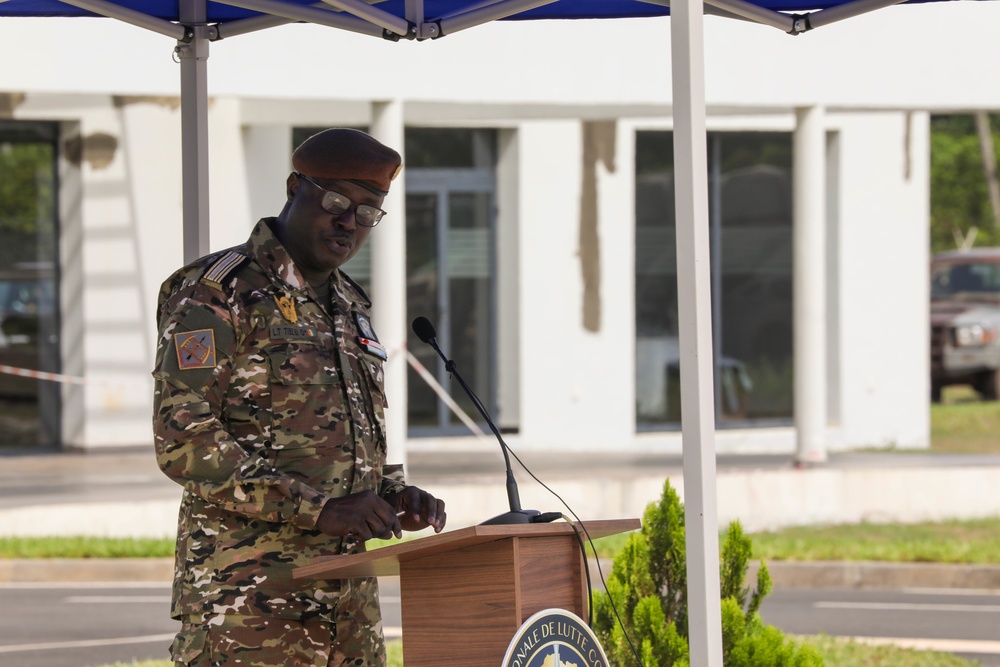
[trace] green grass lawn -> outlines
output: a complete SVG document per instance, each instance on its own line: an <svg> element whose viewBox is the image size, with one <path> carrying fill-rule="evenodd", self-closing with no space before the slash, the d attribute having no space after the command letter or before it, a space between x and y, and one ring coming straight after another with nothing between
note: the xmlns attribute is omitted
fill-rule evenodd
<svg viewBox="0 0 1000 667"><path fill-rule="evenodd" d="M931 405L931 452L943 453L1000 454L1000 402L985 402L980 400L978 396L971 388L963 386L947 387L942 393L942 403Z"/></svg>
<svg viewBox="0 0 1000 667"><path fill-rule="evenodd" d="M911 524L883 524L867 523L822 527L805 526L751 535L755 556L766 560L835 560L903 562L930 562L976 564L1000 564L1000 517L988 519Z"/></svg>
<svg viewBox="0 0 1000 667"><path fill-rule="evenodd" d="M755 557L771 560L864 560L895 562L929 562L987 564L1000 564L1000 517L986 519L910 524L883 524L867 523L819 527L811 526L787 528L779 531L751 534ZM66 558L173 557L174 540L80 537L0 537L0 558ZM625 544L628 535L614 535L594 541L600 558L613 558Z"/></svg>
<svg viewBox="0 0 1000 667"><path fill-rule="evenodd" d="M963 521L929 522L913 524L885 524L867 523L843 525L790 527L778 531L751 534L755 559L801 561L822 560L880 561L889 562L933 562L1000 565L1000 517ZM594 541L600 558L613 558L625 544L628 535L614 535Z"/></svg>
<svg viewBox="0 0 1000 667"><path fill-rule="evenodd" d="M174 552L175 539L171 538L156 539L152 538L109 538L84 536L48 537L0 537L0 558L151 558L172 557Z"/></svg>
<svg viewBox="0 0 1000 667"><path fill-rule="evenodd" d="M919 651L890 645L872 646L861 642L825 636L799 637L798 639L816 648L823 657L825 667L977 667L980 663L972 661L950 654L931 651Z"/></svg>

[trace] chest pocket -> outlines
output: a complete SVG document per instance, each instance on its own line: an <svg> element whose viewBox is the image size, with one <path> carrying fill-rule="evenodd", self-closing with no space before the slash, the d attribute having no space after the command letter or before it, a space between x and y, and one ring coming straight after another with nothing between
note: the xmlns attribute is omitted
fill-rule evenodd
<svg viewBox="0 0 1000 667"><path fill-rule="evenodd" d="M324 448L340 446L347 442L345 407L342 382L333 350L311 342L290 342L269 346L265 351L269 366L269 378L272 397L272 419L271 448L277 450L296 448Z"/></svg>

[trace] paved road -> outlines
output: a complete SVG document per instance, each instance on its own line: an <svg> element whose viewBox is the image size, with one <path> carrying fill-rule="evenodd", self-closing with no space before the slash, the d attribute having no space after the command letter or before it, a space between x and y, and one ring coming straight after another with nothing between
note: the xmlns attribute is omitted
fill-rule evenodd
<svg viewBox="0 0 1000 667"><path fill-rule="evenodd" d="M0 667L78 667L102 665L118 661L130 662L134 659L168 658L168 646L179 625L169 618L169 586L161 584L106 585L94 586L86 585L6 584L0 588L0 607L5 611L0 617Z"/></svg>
<svg viewBox="0 0 1000 667"><path fill-rule="evenodd" d="M923 589L896 591L878 590L811 589L787 590L774 591L763 603L761 613L764 622L792 634L816 634L820 632L833 636L847 636L885 639L887 643L951 653L979 661L985 667L1000 667L1000 590L987 591L948 589Z"/></svg>
<svg viewBox="0 0 1000 667"><path fill-rule="evenodd" d="M9 584L0 587L0 667L90 667L135 659L164 658L177 624L168 618L169 588L162 584L140 584L122 585ZM1000 667L1000 639L996 630L1000 621L1000 591L917 590L913 591L820 590L778 590L766 599L761 613L765 621L790 633L889 638L898 643L917 642L916 646L951 652L979 660L986 667ZM381 582L387 635L398 636L400 625L398 579L390 578Z"/></svg>

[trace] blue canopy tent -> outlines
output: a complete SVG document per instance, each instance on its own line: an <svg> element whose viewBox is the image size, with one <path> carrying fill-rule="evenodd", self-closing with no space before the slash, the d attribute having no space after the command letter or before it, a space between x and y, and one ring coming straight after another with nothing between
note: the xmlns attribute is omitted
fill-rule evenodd
<svg viewBox="0 0 1000 667"><path fill-rule="evenodd" d="M176 41L175 51L181 63L184 241L186 261L208 252L207 61L211 42L294 22L314 23L392 41L436 39L496 20L589 19L671 16L671 34L677 258L684 474L688 556L689 616L691 664L699 667L722 666L718 525L716 504L715 427L704 76L703 13L753 21L795 35L900 2L896 0L441 0L386 0L369 4L361 0L116 0L0 0L0 17L109 17L159 33ZM807 141L796 144L796 153L810 159L823 152L823 127L806 116L799 120L807 127ZM800 209L796 201L796 215L823 216L822 206Z"/></svg>

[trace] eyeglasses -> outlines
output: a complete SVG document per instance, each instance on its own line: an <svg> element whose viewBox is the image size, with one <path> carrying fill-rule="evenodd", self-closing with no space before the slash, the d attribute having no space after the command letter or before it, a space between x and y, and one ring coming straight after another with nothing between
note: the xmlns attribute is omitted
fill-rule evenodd
<svg viewBox="0 0 1000 667"><path fill-rule="evenodd" d="M353 206L355 214L355 221L360 225L366 227L375 227L386 214L384 210L370 205L353 203L349 198L337 192L324 188L308 177L300 173L295 172L298 177L305 180L324 192L321 204L323 209L335 215L342 215Z"/></svg>

